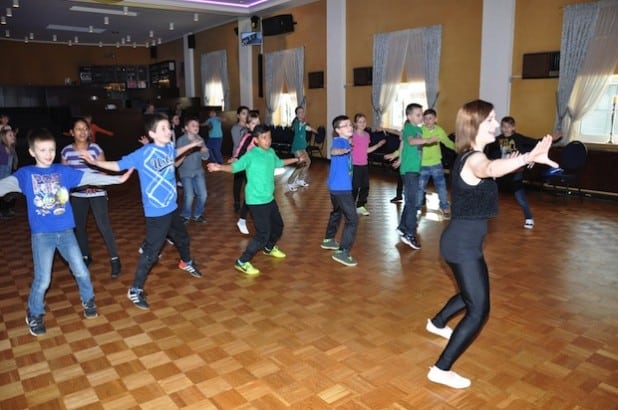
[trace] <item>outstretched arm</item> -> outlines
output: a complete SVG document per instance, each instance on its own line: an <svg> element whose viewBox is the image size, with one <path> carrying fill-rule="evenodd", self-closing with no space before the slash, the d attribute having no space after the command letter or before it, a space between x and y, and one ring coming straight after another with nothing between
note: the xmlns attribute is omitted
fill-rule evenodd
<svg viewBox="0 0 618 410"><path fill-rule="evenodd" d="M376 150L382 146L386 143L386 140L384 138L377 143L373 145L368 147L367 152L368 153L374 152Z"/></svg>
<svg viewBox="0 0 618 410"><path fill-rule="evenodd" d="M176 149L176 157L182 156L183 154L189 150L194 148L195 147L201 147L203 144L203 140L199 139L201 140L196 140L187 145L180 147Z"/></svg>
<svg viewBox="0 0 618 410"><path fill-rule="evenodd" d="M232 165L224 164L212 163L208 163L207 168L210 172L217 172L221 171L231 173L233 173L233 170Z"/></svg>
<svg viewBox="0 0 618 410"><path fill-rule="evenodd" d="M95 158L86 150L82 150L79 157L89 164L100 168L112 171L120 171L120 169L117 161L111 161L99 160ZM104 184L98 184L101 185L106 185ZM92 185L97 185L96 183Z"/></svg>
<svg viewBox="0 0 618 410"><path fill-rule="evenodd" d="M22 192L19 186L18 179L13 175L0 179L0 198L10 192L16 192L20 193Z"/></svg>
<svg viewBox="0 0 618 410"><path fill-rule="evenodd" d="M107 175L95 172L88 170L85 171L80 182L79 186L88 185L92 185L97 186L119 184L126 182L131 175L135 168L131 168L123 174L118 176Z"/></svg>

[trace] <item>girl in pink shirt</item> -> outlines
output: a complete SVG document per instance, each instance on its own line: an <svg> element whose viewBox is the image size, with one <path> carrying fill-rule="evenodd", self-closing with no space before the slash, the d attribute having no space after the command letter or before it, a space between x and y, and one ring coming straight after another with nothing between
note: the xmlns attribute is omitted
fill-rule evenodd
<svg viewBox="0 0 618 410"><path fill-rule="evenodd" d="M371 146L370 134L365 131L367 124L367 120L365 115L361 113L357 113L354 118L354 124L355 128L352 138L352 154L353 176L352 182L353 186L352 194L356 201L357 213L366 216L371 215L365 206L368 198L369 188L368 154L374 151L386 143L384 139Z"/></svg>

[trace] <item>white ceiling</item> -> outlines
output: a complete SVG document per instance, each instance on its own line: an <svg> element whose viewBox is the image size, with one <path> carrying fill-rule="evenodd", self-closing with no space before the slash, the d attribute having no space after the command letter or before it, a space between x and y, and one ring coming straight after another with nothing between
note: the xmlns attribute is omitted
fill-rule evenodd
<svg viewBox="0 0 618 410"><path fill-rule="evenodd" d="M266 15L284 9L311 2L317 0L18 0L19 7L13 7L15 0L0 0L0 15L7 23L0 25L0 40L10 41L51 43L55 42L76 45L100 45L139 46L154 45L178 39L186 34L195 33L245 17ZM101 12L89 12L70 10L75 7L95 9ZM64 28L50 28L50 25L65 26ZM80 31L69 31L66 27L73 28Z"/></svg>

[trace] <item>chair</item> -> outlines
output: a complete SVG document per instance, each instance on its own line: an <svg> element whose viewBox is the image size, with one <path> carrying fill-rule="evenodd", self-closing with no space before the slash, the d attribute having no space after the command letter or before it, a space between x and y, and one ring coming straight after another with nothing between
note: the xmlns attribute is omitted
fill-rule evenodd
<svg viewBox="0 0 618 410"><path fill-rule="evenodd" d="M587 156L587 148L581 141L572 141L563 148L560 158L560 170L545 175L545 183L551 185L555 190L557 185L565 187L567 194L571 194L571 187L578 182L581 172L586 162ZM581 186L578 186L578 192L580 196L582 195Z"/></svg>
<svg viewBox="0 0 618 410"><path fill-rule="evenodd" d="M326 131L324 127L320 126L317 131L313 136L313 142L307 146L306 150L309 156L313 159L313 152L316 151L322 159L323 157L323 152L322 152L325 140L326 135Z"/></svg>

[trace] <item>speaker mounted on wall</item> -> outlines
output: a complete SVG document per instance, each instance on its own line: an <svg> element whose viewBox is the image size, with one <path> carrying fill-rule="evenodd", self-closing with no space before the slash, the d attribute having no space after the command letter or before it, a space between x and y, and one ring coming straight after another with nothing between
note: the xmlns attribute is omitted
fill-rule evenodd
<svg viewBox="0 0 618 410"><path fill-rule="evenodd" d="M353 82L354 86L365 86L372 85L372 67L361 67L353 69Z"/></svg>
<svg viewBox="0 0 618 410"><path fill-rule="evenodd" d="M308 88L311 89L317 89L324 88L324 72L322 71L317 71L315 72L309 72L308 75Z"/></svg>
<svg viewBox="0 0 618 410"><path fill-rule="evenodd" d="M157 46L151 46L150 49L150 58L153 59L157 59L158 57Z"/></svg>
<svg viewBox="0 0 618 410"><path fill-rule="evenodd" d="M196 44L195 35L193 34L191 34L187 36L187 40L188 48L191 49L195 49Z"/></svg>
<svg viewBox="0 0 618 410"><path fill-rule="evenodd" d="M263 36L271 36L288 33L294 31L294 26L297 22L294 22L292 14L287 14L283 15L279 15L264 19L261 20Z"/></svg>

